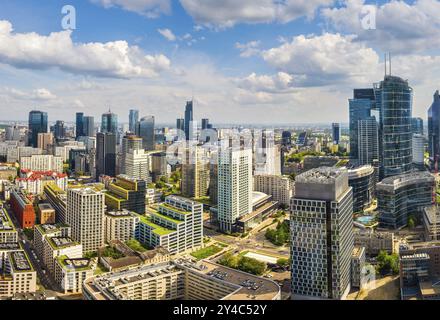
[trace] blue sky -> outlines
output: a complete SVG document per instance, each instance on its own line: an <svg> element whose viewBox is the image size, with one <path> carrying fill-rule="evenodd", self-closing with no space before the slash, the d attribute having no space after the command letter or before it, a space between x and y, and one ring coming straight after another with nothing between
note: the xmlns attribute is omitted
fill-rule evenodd
<svg viewBox="0 0 440 320"><path fill-rule="evenodd" d="M436 0L365 2L361 0L244 0L239 2L230 0L93 0L71 1L2 0L0 15L0 109L4 120L25 119L31 108L49 111L50 120L73 120L74 113L80 109L96 117L110 107L124 120L130 108L139 108L142 115L155 115L158 122L171 122L183 112L185 101L194 95L197 118L208 117L215 123L267 123L344 122L348 120L348 103L353 87L369 87L383 77L383 53L393 53L393 72L409 80L414 89L414 115L425 118L434 90L439 87L439 47L440 19L435 13L440 11L440 3ZM76 29L70 32L61 28L61 8L68 3L76 8ZM361 21L373 6L376 28L366 31Z"/></svg>

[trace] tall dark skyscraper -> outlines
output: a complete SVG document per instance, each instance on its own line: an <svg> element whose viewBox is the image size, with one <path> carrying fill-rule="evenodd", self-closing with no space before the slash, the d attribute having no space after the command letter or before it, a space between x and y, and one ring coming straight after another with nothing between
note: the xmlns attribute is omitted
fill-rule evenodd
<svg viewBox="0 0 440 320"><path fill-rule="evenodd" d="M92 137L95 136L95 130L94 121L94 117L92 116L85 116L83 119L83 135L88 137Z"/></svg>
<svg viewBox="0 0 440 320"><path fill-rule="evenodd" d="M96 175L98 179L100 175L106 175L114 177L116 176L116 134L109 132L103 133L101 132L97 134L96 162Z"/></svg>
<svg viewBox="0 0 440 320"><path fill-rule="evenodd" d="M65 137L65 130L64 121L58 120L57 120L53 128L54 137L57 139L61 139Z"/></svg>
<svg viewBox="0 0 440 320"><path fill-rule="evenodd" d="M133 109L129 111L129 131L133 133L135 132L136 128L136 124L139 120L139 110L135 110Z"/></svg>
<svg viewBox="0 0 440 320"><path fill-rule="evenodd" d="M209 119L205 118L203 119L202 120L202 130L209 129Z"/></svg>
<svg viewBox="0 0 440 320"><path fill-rule="evenodd" d="M183 118L178 118L176 121L176 129L184 131L185 127L185 122Z"/></svg>
<svg viewBox="0 0 440 320"><path fill-rule="evenodd" d="M77 138L84 135L83 130L83 121L84 113L80 112L79 112L77 113L76 114L76 138Z"/></svg>
<svg viewBox="0 0 440 320"><path fill-rule="evenodd" d="M371 116L371 111L375 106L375 97L373 89L354 89L353 95L353 99L349 100L349 132L350 138L350 158L354 161L358 161L359 157L359 121L369 119Z"/></svg>
<svg viewBox="0 0 440 320"><path fill-rule="evenodd" d="M340 124L338 123L333 123L332 126L332 135L333 143L338 145L340 140Z"/></svg>
<svg viewBox="0 0 440 320"><path fill-rule="evenodd" d="M155 135L154 131L155 127L155 120L154 116L146 116L148 117L143 117L136 125L136 129L135 131L137 136L141 137L143 141L143 148L146 150L151 151L155 150Z"/></svg>
<svg viewBox="0 0 440 320"><path fill-rule="evenodd" d="M29 118L28 127L29 131L28 136L28 143L30 146L37 147L38 143L38 134L41 133L47 133L48 129L48 116L46 112L43 112L34 110L29 113Z"/></svg>
<svg viewBox="0 0 440 320"><path fill-rule="evenodd" d="M432 104L428 110L428 131L429 147L428 145L429 154L432 164L433 169L438 170L438 163L440 159L440 95L438 89L434 95L434 100Z"/></svg>
<svg viewBox="0 0 440 320"><path fill-rule="evenodd" d="M292 135L290 131L283 131L282 134L282 142L283 146L291 146L292 142Z"/></svg>
<svg viewBox="0 0 440 320"><path fill-rule="evenodd" d="M407 173L412 169L412 128L411 124L412 112L412 90L407 81L395 76L386 75L383 81L375 85L375 94L377 106L380 111L379 134L380 176L382 178L400 174Z"/></svg>
<svg viewBox="0 0 440 320"><path fill-rule="evenodd" d="M424 134L423 119L419 118L412 118L411 121L412 126L412 130L413 134L418 134L422 135Z"/></svg>
<svg viewBox="0 0 440 320"><path fill-rule="evenodd" d="M185 112L185 128L184 126L185 132L186 140L190 140L192 139L193 131L193 101L188 101L186 105Z"/></svg>
<svg viewBox="0 0 440 320"><path fill-rule="evenodd" d="M101 128L101 132L106 133L110 132L115 134L117 137L118 133L118 119L117 115L113 113L109 110L109 112L105 113L102 115Z"/></svg>

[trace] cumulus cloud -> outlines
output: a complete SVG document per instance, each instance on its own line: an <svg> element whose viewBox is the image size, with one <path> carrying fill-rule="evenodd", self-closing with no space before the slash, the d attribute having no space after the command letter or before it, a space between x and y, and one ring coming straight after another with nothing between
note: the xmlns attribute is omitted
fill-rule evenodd
<svg viewBox="0 0 440 320"><path fill-rule="evenodd" d="M176 39L176 37L173 32L169 29L165 28L166 29L158 29L157 31L165 38L169 41L175 41Z"/></svg>
<svg viewBox="0 0 440 320"><path fill-rule="evenodd" d="M294 91L294 84L293 77L289 74L283 72L279 72L275 75L261 75L259 76L255 73L253 73L248 76L244 78L238 79L236 82L239 88L245 89L254 92L279 93L286 93Z"/></svg>
<svg viewBox="0 0 440 320"><path fill-rule="evenodd" d="M48 89L44 88L35 89L29 92L27 92L17 89L13 88L5 87L2 91L4 95L17 100L24 100L45 101L54 100L57 98L55 94L51 93Z"/></svg>
<svg viewBox="0 0 440 320"><path fill-rule="evenodd" d="M155 18L163 14L169 14L171 10L171 0L90 0L91 2L102 6L105 8L119 7L127 11L134 12L145 16L151 18Z"/></svg>
<svg viewBox="0 0 440 320"><path fill-rule="evenodd" d="M179 0L187 13L193 17L197 24L218 28L224 28L231 27L239 23L248 23L252 24L259 23L268 23L273 22L286 23L305 16L310 18L313 17L317 8L331 4L334 0L243 0L239 1L233 0L226 0L222 1L214 0Z"/></svg>
<svg viewBox="0 0 440 320"><path fill-rule="evenodd" d="M236 43L235 46L240 52L240 57L247 58L256 55L260 53L260 51L259 47L261 43L260 41L250 41L250 42L243 44L239 42Z"/></svg>
<svg viewBox="0 0 440 320"><path fill-rule="evenodd" d="M57 68L64 71L80 74L88 74L100 77L128 78L135 77L153 77L170 67L170 60L162 54L146 55L138 46L129 46L126 41L118 41L103 43L96 42L92 43L74 43L71 38L71 31L54 32L47 36L43 36L36 33L15 33L10 22L0 20L0 62L20 68L40 69Z"/></svg>
<svg viewBox="0 0 440 320"><path fill-rule="evenodd" d="M440 10L440 2L436 0L417 0L410 4L403 1L391 1L376 7L376 29L370 30L363 28L362 22L371 5L366 5L364 0L345 0L342 7L336 8L326 8L322 9L321 14L327 22L329 26L337 31L357 35L356 40L366 42L370 45L379 48L384 51L390 51L401 54L409 54L424 51L428 49L437 48L440 44L440 17L438 13Z"/></svg>
<svg viewBox="0 0 440 320"><path fill-rule="evenodd" d="M378 68L379 64L379 57L375 51L361 43L354 41L354 36L345 36L338 34L325 33L319 36L305 36L301 35L293 38L290 42L286 42L277 47L262 52L262 56L265 61L280 71L292 75L300 81L299 85L312 86L327 85L336 82L363 82L368 81Z"/></svg>

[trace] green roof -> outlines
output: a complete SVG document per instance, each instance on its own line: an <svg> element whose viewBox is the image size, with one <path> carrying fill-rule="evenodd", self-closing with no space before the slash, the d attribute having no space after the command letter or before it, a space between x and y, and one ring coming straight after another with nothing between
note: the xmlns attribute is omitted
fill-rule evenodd
<svg viewBox="0 0 440 320"><path fill-rule="evenodd" d="M184 222L184 221L173 218L166 215L155 210L150 210L150 212L152 216L156 216L168 221L175 224L179 224Z"/></svg>
<svg viewBox="0 0 440 320"><path fill-rule="evenodd" d="M163 203L158 206L159 207L163 207L176 212L184 215L190 214L192 213L191 211L187 211L177 208L166 203Z"/></svg>
<svg viewBox="0 0 440 320"><path fill-rule="evenodd" d="M64 255L57 257L57 260L62 267L67 270L69 270L71 265L66 264L65 260L68 259L73 260ZM74 267L74 270L77 271L83 271L87 270L92 269L92 268L89 260L89 264L87 266L81 267ZM80 258L84 260L88 260L89 259L84 258Z"/></svg>
<svg viewBox="0 0 440 320"><path fill-rule="evenodd" d="M149 226L153 229L153 232L160 236L166 235L172 233L176 231L177 230L165 228L151 221L150 218L142 215L137 214L137 215L140 219L141 222Z"/></svg>

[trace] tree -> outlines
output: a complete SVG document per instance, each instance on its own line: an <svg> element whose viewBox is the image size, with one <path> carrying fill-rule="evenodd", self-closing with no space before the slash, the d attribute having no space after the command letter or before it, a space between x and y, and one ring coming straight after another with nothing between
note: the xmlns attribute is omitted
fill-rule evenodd
<svg viewBox="0 0 440 320"><path fill-rule="evenodd" d="M409 229L413 229L415 226L415 220L414 216L410 215L412 216L409 216L407 224Z"/></svg>
<svg viewBox="0 0 440 320"><path fill-rule="evenodd" d="M383 250L382 249L377 257L378 266L378 270L383 274L387 274L389 273L398 274L399 272L399 259L398 255L394 253L394 254L389 255L386 251Z"/></svg>
<svg viewBox="0 0 440 320"><path fill-rule="evenodd" d="M261 275L265 272L267 265L263 262L261 262L255 259L246 257L242 257L239 261L238 266L238 268L242 271L250 273L256 275Z"/></svg>
<svg viewBox="0 0 440 320"><path fill-rule="evenodd" d="M279 258L277 261L277 265L279 265L279 266L284 268L285 267L289 266L290 264L290 259L284 258Z"/></svg>

